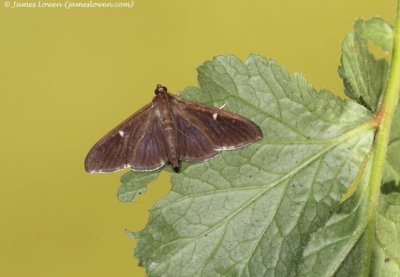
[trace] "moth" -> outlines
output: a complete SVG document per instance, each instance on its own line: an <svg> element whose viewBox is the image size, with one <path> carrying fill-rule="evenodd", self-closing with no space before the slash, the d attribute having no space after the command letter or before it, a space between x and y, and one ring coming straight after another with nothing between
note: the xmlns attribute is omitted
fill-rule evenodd
<svg viewBox="0 0 400 277"><path fill-rule="evenodd" d="M177 173L180 167L180 161L197 162L205 161L217 155L220 151L240 148L262 138L262 133L259 127L251 121L243 117L228 111L186 100L168 92L166 87L157 84L155 91L156 95L151 102L132 115L109 132L94 145L87 155L85 161L85 170L90 173L112 172L128 168L135 171L150 171L159 169L168 162Z"/></svg>

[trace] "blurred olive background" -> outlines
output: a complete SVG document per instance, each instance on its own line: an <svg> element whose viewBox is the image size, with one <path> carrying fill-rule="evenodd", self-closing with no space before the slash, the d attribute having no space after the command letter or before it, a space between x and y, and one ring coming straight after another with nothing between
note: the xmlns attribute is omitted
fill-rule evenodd
<svg viewBox="0 0 400 277"><path fill-rule="evenodd" d="M0 1L0 118L1 122L0 165L0 276L12 277L17 276L144 276L145 272L132 256L134 241L124 233L124 228L137 232L145 226L149 208L170 189L168 174L164 173L136 203L120 203L116 197L120 173L90 175L83 170L83 161L88 151L97 140L113 127L152 99L155 86L159 82L174 92L191 85L197 86L196 67L216 55L232 54L242 59L252 53L275 59L289 70L301 72L317 89L326 88L341 94L343 89L337 73L341 40L351 29L355 18L379 15L393 23L396 1L337 0L333 1L310 0L296 1L252 0L248 1L216 0L191 1L185 0L134 0L134 8L76 8L68 10L61 8L7 8L4 0Z"/></svg>

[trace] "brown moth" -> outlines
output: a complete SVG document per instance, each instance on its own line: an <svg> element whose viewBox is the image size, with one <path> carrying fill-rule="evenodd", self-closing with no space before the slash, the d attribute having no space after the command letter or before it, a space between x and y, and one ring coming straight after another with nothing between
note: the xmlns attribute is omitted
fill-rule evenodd
<svg viewBox="0 0 400 277"><path fill-rule="evenodd" d="M189 101L168 93L166 88L158 84L155 91L155 96L150 104L146 105L112 130L97 142L89 152L85 160L85 170L90 173L111 172L129 168L135 171L151 171L161 168L166 162L170 163L175 171L179 172L179 161L198 162L205 161L217 155L220 151L240 148L262 138L262 132L256 124L245 118L227 111Z"/></svg>

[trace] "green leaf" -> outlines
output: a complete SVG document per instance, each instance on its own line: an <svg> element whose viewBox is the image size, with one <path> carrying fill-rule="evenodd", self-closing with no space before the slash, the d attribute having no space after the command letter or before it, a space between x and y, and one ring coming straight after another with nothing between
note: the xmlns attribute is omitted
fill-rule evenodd
<svg viewBox="0 0 400 277"><path fill-rule="evenodd" d="M396 276L400 276L400 198L400 194L396 192L386 195L381 195L376 221L377 228L375 232L376 236L373 253L374 257L371 267L371 275L377 277Z"/></svg>
<svg viewBox="0 0 400 277"><path fill-rule="evenodd" d="M311 235L309 243L303 252L303 257L299 276L366 276L369 268L371 248L371 237L373 237L373 228L367 228L370 218L368 214L370 211L368 195L368 187L371 168L371 162L372 158L371 156L365 170L355 195L342 205L340 211L333 214L325 224L318 231Z"/></svg>
<svg viewBox="0 0 400 277"><path fill-rule="evenodd" d="M362 37L361 32L364 22L360 19L355 22L354 31L346 36L342 43L342 47L341 64L338 71L340 76L343 80L345 88L345 94L349 97L355 100L366 107L371 111L375 112L385 85L388 68L388 64L384 59L376 60L370 52L369 54L366 40Z"/></svg>
<svg viewBox="0 0 400 277"><path fill-rule="evenodd" d="M367 227L363 233L344 260L340 267L334 275L336 277L345 277L350 276L354 277L358 276L362 277L364 276L368 276L369 270L369 266L371 259L371 246L373 239L374 233L372 224Z"/></svg>
<svg viewBox="0 0 400 277"><path fill-rule="evenodd" d="M380 17L374 17L365 21L361 31L362 36L367 39L372 41L386 51L390 51L392 49L393 41L393 27Z"/></svg>
<svg viewBox="0 0 400 277"><path fill-rule="evenodd" d="M119 200L123 202L127 202L131 201L134 202L138 196L145 192L147 184L156 179L160 171L148 172L143 172L145 173L139 172L130 171L121 176L121 186L119 187L117 195Z"/></svg>
<svg viewBox="0 0 400 277"><path fill-rule="evenodd" d="M134 235L139 238L135 253L150 276L295 276L304 270L303 249L309 249L309 240L326 222L330 222L338 207L342 196L354 179L364 158L371 148L374 132L370 120L372 115L367 109L353 102L339 99L327 91L316 92L302 76L296 73L289 75L284 68L272 61L256 56L249 57L244 64L232 56L224 57L220 56L198 68L201 89L188 88L180 95L191 100L216 106L226 105L227 109L245 116L258 124L263 131L264 139L245 148L222 152L219 156L204 163L187 164L181 173L172 175L172 191L152 208L148 224L144 230ZM355 217L356 221L330 229L335 238L352 231L355 224L362 236L362 219ZM359 217L366 211L356 209L358 198L350 198L347 215L354 209ZM330 265L326 262L320 265L321 272L328 272Z"/></svg>
<svg viewBox="0 0 400 277"><path fill-rule="evenodd" d="M393 186L398 188L400 184L400 161L399 157L400 151L400 108L398 105L395 111L394 118L392 123L389 143L385 166L383 179L383 183L387 186Z"/></svg>

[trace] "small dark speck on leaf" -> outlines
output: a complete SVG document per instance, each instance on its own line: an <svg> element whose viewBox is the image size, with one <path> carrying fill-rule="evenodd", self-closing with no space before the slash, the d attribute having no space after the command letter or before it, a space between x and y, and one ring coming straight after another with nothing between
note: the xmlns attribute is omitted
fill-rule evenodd
<svg viewBox="0 0 400 277"><path fill-rule="evenodd" d="M386 257L385 259L385 263L391 262L389 261L391 260L390 257Z"/></svg>
<svg viewBox="0 0 400 277"><path fill-rule="evenodd" d="M292 182L291 187L295 187L297 185L293 183Z"/></svg>

